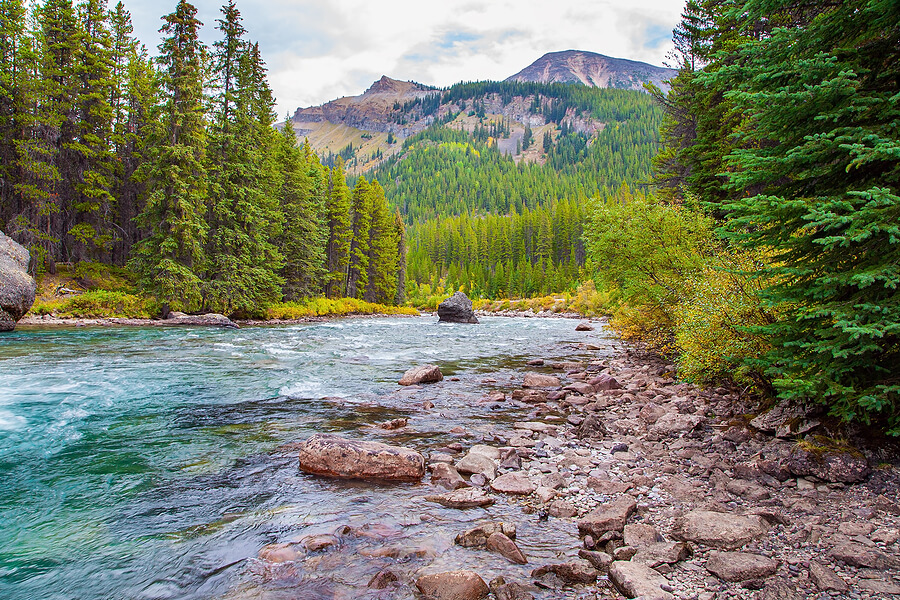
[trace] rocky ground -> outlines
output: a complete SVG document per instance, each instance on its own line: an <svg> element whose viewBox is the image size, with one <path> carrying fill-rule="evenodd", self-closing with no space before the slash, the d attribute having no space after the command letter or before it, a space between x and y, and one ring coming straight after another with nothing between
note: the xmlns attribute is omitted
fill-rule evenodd
<svg viewBox="0 0 900 600"><path fill-rule="evenodd" d="M557 590L553 597L676 599L703 600L749 598L767 600L900 597L900 506L898 502L898 462L895 450L879 442L852 450L846 442L817 436L824 429L819 420L778 406L759 417L737 391L721 388L706 390L674 380L674 366L633 348L610 360L546 365L535 358L511 398L497 390L495 401L513 400L534 405L530 421L517 423L490 445L454 445L431 454L427 461L434 492L425 500L459 508L514 501L565 528L577 528L583 545L578 560L535 566L530 581L491 581L489 589L475 573L463 571L417 579L418 590L435 598L483 598L490 592L499 600L522 600ZM487 548L519 563L522 558L508 524L483 523L458 537L457 544ZM396 577L388 572L371 586L389 585Z"/></svg>

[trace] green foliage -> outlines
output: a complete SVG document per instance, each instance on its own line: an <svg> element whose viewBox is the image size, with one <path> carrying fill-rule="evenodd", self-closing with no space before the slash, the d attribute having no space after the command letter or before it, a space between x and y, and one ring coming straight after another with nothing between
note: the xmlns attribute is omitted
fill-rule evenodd
<svg viewBox="0 0 900 600"><path fill-rule="evenodd" d="M150 299L118 291L95 290L60 300L48 301L37 301L30 312L39 315L53 314L62 318L136 318L147 319L159 314L160 308L156 302Z"/></svg>
<svg viewBox="0 0 900 600"><path fill-rule="evenodd" d="M409 307L383 305L375 303L371 303L352 298L324 298L320 297L303 301L279 303L268 306L266 310L266 318L274 320L288 320L303 319L312 317L380 314L393 315L418 315L418 311Z"/></svg>

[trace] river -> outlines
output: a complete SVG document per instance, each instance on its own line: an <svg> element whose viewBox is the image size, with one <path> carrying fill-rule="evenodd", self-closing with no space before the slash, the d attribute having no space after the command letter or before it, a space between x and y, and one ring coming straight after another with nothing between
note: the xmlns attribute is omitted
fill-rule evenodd
<svg viewBox="0 0 900 600"><path fill-rule="evenodd" d="M333 432L412 447L424 453L450 443L490 442L515 421L529 418L530 406L479 402L488 392L518 387L526 359L595 359L613 351L614 341L603 332L575 332L575 320L486 317L475 327L437 323L434 316L407 318L363 318L297 325L249 327L241 329L130 327L23 327L0 337L0 597L8 600L230 598L412 598L410 587L388 593L367 590L366 582L384 566L412 577L419 572L471 568L487 580L496 575L523 580L541 562L575 554L578 542L574 532L522 511L522 502L502 499L488 509L449 510L421 498L435 489L426 483L387 486L316 478L301 473L289 445L316 432ZM471 523L488 519L510 521L519 527L518 543L532 563L519 567L494 554L454 546L453 537ZM320 533L332 533L347 524L356 532L341 537L341 546L276 568L256 558L261 547ZM400 388L396 383L406 368L427 362L440 365L446 380L418 389ZM373 427L376 422L408 417L409 427L393 432ZM450 432L459 426L468 434Z"/></svg>

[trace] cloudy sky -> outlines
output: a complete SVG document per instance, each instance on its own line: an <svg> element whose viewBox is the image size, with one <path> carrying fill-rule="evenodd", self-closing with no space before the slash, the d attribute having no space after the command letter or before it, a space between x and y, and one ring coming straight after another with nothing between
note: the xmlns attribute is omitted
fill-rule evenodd
<svg viewBox="0 0 900 600"><path fill-rule="evenodd" d="M671 46L671 31L679 19L684 2L678 0L382 0L236 0L250 39L258 41L269 68L269 80L276 96L279 116L302 106L316 105L342 96L359 94L382 75L443 87L462 81L502 79L514 74L547 52L576 49L662 65ZM155 54L161 15L172 11L177 0L123 0L133 16L136 36ZM216 39L215 23L223 0L195 0L207 44Z"/></svg>

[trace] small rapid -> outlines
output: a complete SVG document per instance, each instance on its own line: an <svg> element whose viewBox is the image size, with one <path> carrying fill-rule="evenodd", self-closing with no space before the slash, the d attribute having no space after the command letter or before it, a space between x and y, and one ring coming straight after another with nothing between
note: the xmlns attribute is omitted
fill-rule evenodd
<svg viewBox="0 0 900 600"><path fill-rule="evenodd" d="M489 392L517 388L525 362L531 357L562 360L593 359L612 352L615 342L602 331L576 333L571 319L486 318L476 326L443 324L428 317L348 319L299 325L248 327L240 330L141 327L21 328L0 338L0 596L9 600L223 598L368 598L367 581L385 565L400 565L410 573L424 567L477 569L484 577L519 572L524 578L534 565L516 566L493 554L455 547L451 540L470 523L490 518L518 524L520 546L534 561L556 559L554 548L578 546L545 542L574 534L560 531L510 500L485 509L449 510L422 500L433 489L426 483L389 486L317 478L300 473L291 444L316 432L333 432L412 447L425 454L448 443L493 440L496 431L528 417L529 407L480 402ZM274 567L255 558L264 546L342 530L339 550ZM400 388L396 383L406 368L429 361L440 365L446 380L420 389ZM410 427L395 431L379 430L374 423L407 417Z"/></svg>

